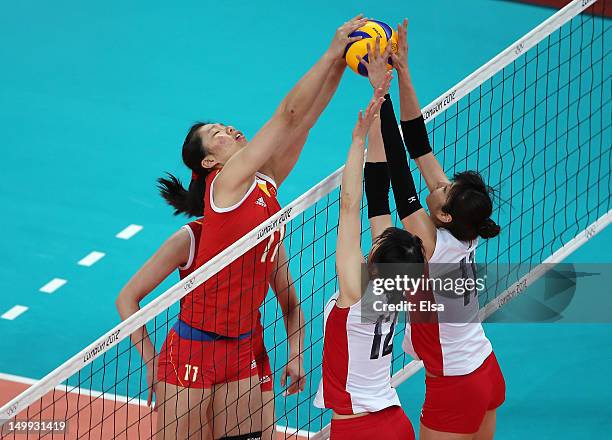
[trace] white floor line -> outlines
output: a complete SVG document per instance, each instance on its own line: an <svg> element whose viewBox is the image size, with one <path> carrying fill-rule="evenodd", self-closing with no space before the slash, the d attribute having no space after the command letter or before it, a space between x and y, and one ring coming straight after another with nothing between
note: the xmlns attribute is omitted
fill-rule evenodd
<svg viewBox="0 0 612 440"><path fill-rule="evenodd" d="M39 289L41 292L46 293L52 293L67 283L67 280L59 278L54 278L46 284Z"/></svg>
<svg viewBox="0 0 612 440"><path fill-rule="evenodd" d="M95 397L103 396L106 400L110 400L124 403L128 402L135 405L146 406L146 400L129 398L125 396L117 395L113 395L108 393L104 394L98 391L68 387L68 392ZM0 373L0 381L14 382L29 385L35 384L39 380L5 373ZM298 435L309 439L314 433L307 431L281 425L276 425L277 432L287 435ZM66 385L57 385L54 390L66 392Z"/></svg>
<svg viewBox="0 0 612 440"><path fill-rule="evenodd" d="M117 234L116 235L115 237L121 239L127 240L131 238L138 233L143 229L143 226L134 224L131 224Z"/></svg>
<svg viewBox="0 0 612 440"><path fill-rule="evenodd" d="M81 266L89 267L91 266L103 258L106 254L102 252L94 251L93 251L76 263Z"/></svg>
<svg viewBox="0 0 612 440"><path fill-rule="evenodd" d="M10 309L0 316L0 318L7 320L13 320L19 316L23 313L28 310L28 307L20 305L15 305Z"/></svg>
<svg viewBox="0 0 612 440"><path fill-rule="evenodd" d="M310 431L298 429L281 425L276 425L276 429L277 433L282 433L286 435L295 435L303 437L310 439L315 433Z"/></svg>
<svg viewBox="0 0 612 440"><path fill-rule="evenodd" d="M110 394L109 392L105 393L98 391L64 385L60 385L54 387L55 390L75 394L97 397L103 396L106 400L110 400L123 403L128 402L131 404L146 406L146 400L131 398L126 396ZM0 380L19 383L28 385L32 385L38 382L38 380L26 377L8 374L4 373L0 373Z"/></svg>

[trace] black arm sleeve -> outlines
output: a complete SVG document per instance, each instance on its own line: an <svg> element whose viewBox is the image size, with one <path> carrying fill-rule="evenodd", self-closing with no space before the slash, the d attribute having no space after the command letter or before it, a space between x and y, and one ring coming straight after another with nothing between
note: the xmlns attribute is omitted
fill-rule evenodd
<svg viewBox="0 0 612 440"><path fill-rule="evenodd" d="M408 163L406 152L402 144L402 139L399 127L394 112L392 103L389 95L386 95L380 111L381 123L381 129L391 182L397 209L401 220L422 208L418 198L414 181Z"/></svg>
<svg viewBox="0 0 612 440"><path fill-rule="evenodd" d="M418 117L418 118L406 121L401 121L401 126L404 142L411 158L415 159L432 152L423 116Z"/></svg>
<svg viewBox="0 0 612 440"><path fill-rule="evenodd" d="M380 215L390 214L389 199L390 179L386 162L366 162L364 171L365 183L365 192L368 205L368 218L372 218Z"/></svg>

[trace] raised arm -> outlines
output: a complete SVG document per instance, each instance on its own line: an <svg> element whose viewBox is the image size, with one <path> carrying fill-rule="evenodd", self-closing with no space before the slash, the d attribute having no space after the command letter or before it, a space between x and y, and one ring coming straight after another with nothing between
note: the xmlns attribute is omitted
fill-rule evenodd
<svg viewBox="0 0 612 440"><path fill-rule="evenodd" d="M264 167L271 158L275 152L285 151L287 144L287 138L292 131L297 129L305 118L319 95L331 68L335 65L336 60L342 55L345 45L357 38L349 38L348 34L362 25L368 20L358 16L339 28L329 48L317 63L308 71L283 100L270 120L264 125L247 146L232 156L224 166L218 177L215 192L225 204L231 204L241 199L254 180L255 173ZM274 179L276 170L269 171Z"/></svg>
<svg viewBox="0 0 612 440"><path fill-rule="evenodd" d="M370 224L372 243L381 235L383 231L392 226L392 221L390 213L389 199L390 181L387 164L380 127L380 118L377 118L372 124L368 145L367 158L364 170L365 193L368 205L368 217Z"/></svg>
<svg viewBox="0 0 612 440"><path fill-rule="evenodd" d="M448 184L449 180L433 153L429 143L428 136L415 90L412 82L408 64L407 19L398 27L398 52L392 55L393 65L397 71L400 93L400 115L405 144L412 159L414 159L431 192L444 184Z"/></svg>
<svg viewBox="0 0 612 440"><path fill-rule="evenodd" d="M378 113L383 100L384 90L379 88L375 92L365 112L359 112L357 123L353 131L352 141L343 173L341 189L339 222L336 253L336 266L339 283L339 305L346 308L359 300L361 293L361 265L364 261L360 244L361 222L360 208L362 196L362 185L365 144L367 136L373 121L378 117Z"/></svg>
<svg viewBox="0 0 612 440"><path fill-rule="evenodd" d="M285 386L289 377L290 384L287 390L287 396L304 390L305 382L305 374L303 366L304 334L305 323L303 312L296 291L289 267L286 251L284 245L280 246L276 269L271 281L271 285L283 313L284 322L288 339L289 350L288 361L280 379L281 386Z"/></svg>
<svg viewBox="0 0 612 440"><path fill-rule="evenodd" d="M294 167L299 158L304 146L310 130L315 124L319 117L326 108L337 89L346 67L346 62L340 57L333 64L327 76L319 94L304 119L300 124L290 135L288 139L286 148L279 149L273 154L264 171L274 176L276 183L280 186Z"/></svg>
<svg viewBox="0 0 612 440"><path fill-rule="evenodd" d="M380 117L381 130L384 149L398 214L405 229L421 238L427 255L431 255L435 247L436 229L432 221L420 204L416 187L409 166L400 131L398 126L390 96L386 95L381 108ZM379 78L385 74L387 67L387 60L391 53L391 45L387 45L386 49L381 56L378 38L374 48L368 48L368 61L359 60L367 68L372 85L376 84Z"/></svg>
<svg viewBox="0 0 612 440"><path fill-rule="evenodd" d="M116 300L116 307L123 321L140 309L140 302L158 286L169 274L188 261L190 246L190 237L187 231L181 229L170 237L136 273L121 290ZM148 333L146 325L131 334L131 341L142 357L147 369L147 379L149 386L149 392L147 403L150 407L154 391L154 382L157 353Z"/></svg>
<svg viewBox="0 0 612 440"><path fill-rule="evenodd" d="M389 198L390 180L381 130L381 122L380 117L373 120L369 135L366 163L364 169L364 184L366 197L368 205L368 216L370 224L372 243L380 236L385 229L392 226L392 219L390 213ZM373 54L368 56L369 60L368 78L373 88L387 88L384 83L387 71L386 62L383 57L372 58ZM379 54L380 38L377 38L375 48ZM358 58L367 68L368 63ZM368 45L369 53L372 50Z"/></svg>

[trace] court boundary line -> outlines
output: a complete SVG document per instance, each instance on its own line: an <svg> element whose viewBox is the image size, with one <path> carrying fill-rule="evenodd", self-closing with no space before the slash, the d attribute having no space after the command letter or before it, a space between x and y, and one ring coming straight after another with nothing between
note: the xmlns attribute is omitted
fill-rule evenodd
<svg viewBox="0 0 612 440"><path fill-rule="evenodd" d="M344 167L342 166L269 219L258 226L213 258L208 263L197 269L188 277L178 282L127 319L116 326L45 376L40 381L0 408L1 419L0 426L45 394L52 388L61 383L115 345L220 271L224 267L270 235L279 227L291 221L291 217L301 213L328 194L339 185ZM537 26L516 42L421 110L427 122L441 114L472 90L506 66L501 63L510 63L585 9L595 4L598 0L574 0L565 7Z"/></svg>
<svg viewBox="0 0 612 440"><path fill-rule="evenodd" d="M101 397L106 400L113 401L141 406L146 406L146 400L120 395L116 395L102 392L95 390L90 390L69 385L64 384L60 384L53 387L54 390L63 392L67 394L76 394L94 397ZM40 381L38 380L27 377L0 372L0 380L22 384L31 386Z"/></svg>
<svg viewBox="0 0 612 440"><path fill-rule="evenodd" d="M146 400L120 395L111 395L107 396L102 392L94 390L90 390L74 387L68 391L69 385L60 384L54 387L55 390L63 392L67 394L75 394L94 397L101 397L111 402L120 402L139 406L143 407L147 407L147 402ZM25 385L35 385L39 380L23 376L0 372L0 381L13 382ZM283 425L275 424L277 433L281 433L292 436L295 435L308 438L314 434L313 432Z"/></svg>

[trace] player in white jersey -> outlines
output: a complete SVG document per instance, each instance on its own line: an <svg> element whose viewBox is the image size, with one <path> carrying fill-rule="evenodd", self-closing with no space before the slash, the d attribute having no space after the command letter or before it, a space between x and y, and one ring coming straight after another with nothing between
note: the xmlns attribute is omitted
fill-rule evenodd
<svg viewBox="0 0 612 440"><path fill-rule="evenodd" d="M478 173L470 171L456 174L452 182L447 177L432 152L421 112L411 80L407 60L406 21L398 27L398 50L395 55L388 51L381 56L386 60L390 56L398 74L403 138L410 156L414 159L430 190L427 200L429 216L420 204L391 102L388 96L381 108L381 128L388 167L399 217L406 230L421 238L428 263L428 280L461 279L463 283L470 278L474 284L474 253L479 237L486 239L499 235L500 227L491 219L492 205L489 190ZM495 431L495 410L503 403L505 396L505 384L490 343L478 318L479 306L476 288L443 290L439 284L431 283L432 290L422 289L417 294L419 299L436 306L436 310L410 312L403 348L414 357L423 360L426 371L426 395L421 417L420 438L424 440L479 440L492 439ZM362 61L369 71L373 68L372 60L380 50L376 46L368 55L369 61Z"/></svg>
<svg viewBox="0 0 612 440"><path fill-rule="evenodd" d="M338 293L330 300L325 309L323 364L322 378L314 403L316 407L333 409L330 436L331 440L368 440L376 438L409 440L415 438L411 423L401 408L398 396L390 381L391 377L390 371L393 345L393 335L398 313L382 313L377 318L367 319L363 316L362 285L362 267L364 260L360 242L360 213L365 139L372 125L379 124L378 112L391 79L390 73L381 80L364 115L360 112L344 171L342 180L336 263L339 285ZM424 261L420 240L402 229L390 228L383 232L378 229L368 261L368 269L386 259L405 261ZM382 150L382 139L377 128L379 141L370 140L370 153L374 149Z"/></svg>

